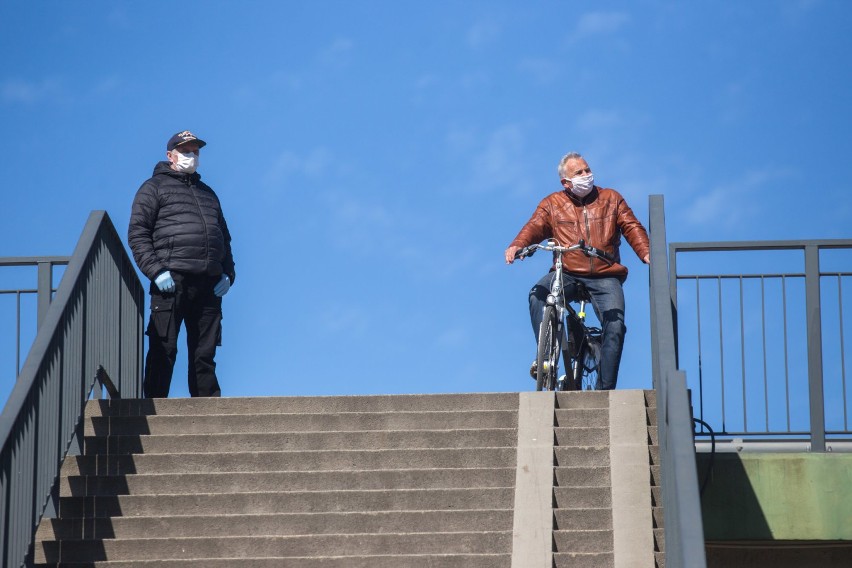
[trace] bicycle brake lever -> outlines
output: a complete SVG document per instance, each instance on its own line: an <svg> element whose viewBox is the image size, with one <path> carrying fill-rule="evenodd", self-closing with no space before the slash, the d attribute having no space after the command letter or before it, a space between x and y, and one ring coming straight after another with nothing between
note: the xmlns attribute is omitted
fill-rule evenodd
<svg viewBox="0 0 852 568"><path fill-rule="evenodd" d="M526 247L525 247L515 253L515 259L521 259L533 256L533 255L537 249L537 245L531 245Z"/></svg>

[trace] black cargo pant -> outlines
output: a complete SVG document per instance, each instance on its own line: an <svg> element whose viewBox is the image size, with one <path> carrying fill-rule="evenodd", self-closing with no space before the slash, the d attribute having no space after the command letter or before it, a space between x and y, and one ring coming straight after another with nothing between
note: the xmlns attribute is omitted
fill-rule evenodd
<svg viewBox="0 0 852 568"><path fill-rule="evenodd" d="M143 387L145 398L164 398L168 395L177 353L177 342L181 324L185 324L188 355L188 383L190 396L213 397L221 396L220 388L215 371L215 355L217 346L221 344L221 300L212 290L221 277L214 276L172 273L176 286L174 293L162 293L152 281L150 289L151 299L151 315L146 334L149 339L149 348L146 359Z"/></svg>

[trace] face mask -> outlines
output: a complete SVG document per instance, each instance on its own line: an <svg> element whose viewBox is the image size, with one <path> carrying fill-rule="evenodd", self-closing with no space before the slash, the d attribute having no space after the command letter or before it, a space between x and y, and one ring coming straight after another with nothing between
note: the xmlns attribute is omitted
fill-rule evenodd
<svg viewBox="0 0 852 568"><path fill-rule="evenodd" d="M176 171L190 174L195 172L198 166L199 158L198 153L191 153L183 154L176 150L172 150L172 154L177 159L173 162L173 166Z"/></svg>
<svg viewBox="0 0 852 568"><path fill-rule="evenodd" d="M572 184L572 192L579 197L585 197L591 192L594 186L594 174L588 174L590 175L574 177L569 180Z"/></svg>

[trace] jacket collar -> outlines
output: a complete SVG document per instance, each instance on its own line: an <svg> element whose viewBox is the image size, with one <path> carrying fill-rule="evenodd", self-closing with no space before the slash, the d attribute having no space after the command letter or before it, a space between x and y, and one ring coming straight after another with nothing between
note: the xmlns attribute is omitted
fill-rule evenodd
<svg viewBox="0 0 852 568"><path fill-rule="evenodd" d="M598 186L593 186L592 191L582 199L575 195L568 189L564 189L563 191L566 195L574 204L579 206L588 205L594 202L597 198L599 194L599 190Z"/></svg>

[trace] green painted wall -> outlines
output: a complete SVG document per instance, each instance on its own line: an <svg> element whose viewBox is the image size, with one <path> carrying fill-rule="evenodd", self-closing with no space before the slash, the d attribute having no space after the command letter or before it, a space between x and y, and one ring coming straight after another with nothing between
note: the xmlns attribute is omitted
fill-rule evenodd
<svg viewBox="0 0 852 568"><path fill-rule="evenodd" d="M852 540L852 454L755 453L741 454L716 454L702 502L704 528L706 540ZM698 469L699 483L704 482L709 454L698 454Z"/></svg>

